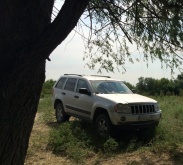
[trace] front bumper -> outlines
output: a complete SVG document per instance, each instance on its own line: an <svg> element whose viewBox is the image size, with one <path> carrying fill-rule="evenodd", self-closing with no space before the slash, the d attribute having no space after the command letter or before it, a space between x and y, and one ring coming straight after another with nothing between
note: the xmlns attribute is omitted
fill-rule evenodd
<svg viewBox="0 0 183 165"><path fill-rule="evenodd" d="M113 116L110 118L114 120L111 120L111 121L113 125L118 126L124 128L136 128L134 129L142 128L146 128L151 126L155 126L158 125L159 121L161 118L161 110L158 111L154 113L140 114L128 114L116 113L110 114Z"/></svg>
<svg viewBox="0 0 183 165"><path fill-rule="evenodd" d="M141 130L149 128L155 128L153 127L158 126L159 122L160 121L149 121L145 122L136 122L126 123L119 125L115 125L113 126L119 129L126 130Z"/></svg>

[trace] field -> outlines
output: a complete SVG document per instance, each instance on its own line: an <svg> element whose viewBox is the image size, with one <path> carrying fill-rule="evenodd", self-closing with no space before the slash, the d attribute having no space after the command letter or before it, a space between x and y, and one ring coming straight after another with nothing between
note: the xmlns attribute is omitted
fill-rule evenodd
<svg viewBox="0 0 183 165"><path fill-rule="evenodd" d="M67 165L75 164L98 165L167 165L183 165L183 97L170 96L158 97L153 97L159 101L162 111L163 117L156 131L147 130L143 132L139 131L139 132L126 131L120 132L118 137L103 139L96 137L93 131L92 124L84 122L71 117L70 121L60 125L56 123L53 109L51 104L51 100L50 96L44 96L40 101L38 112L35 119L35 122L31 136L25 165L58 165L62 164Z"/></svg>

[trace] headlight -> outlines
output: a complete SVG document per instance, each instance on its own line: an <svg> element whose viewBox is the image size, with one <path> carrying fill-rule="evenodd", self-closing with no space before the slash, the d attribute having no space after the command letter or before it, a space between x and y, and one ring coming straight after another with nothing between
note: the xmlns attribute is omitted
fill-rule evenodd
<svg viewBox="0 0 183 165"><path fill-rule="evenodd" d="M129 105L127 104L116 104L118 105L114 106L114 111L120 113L131 113L131 109Z"/></svg>
<svg viewBox="0 0 183 165"><path fill-rule="evenodd" d="M157 103L154 105L155 111L159 111L160 109L159 103Z"/></svg>

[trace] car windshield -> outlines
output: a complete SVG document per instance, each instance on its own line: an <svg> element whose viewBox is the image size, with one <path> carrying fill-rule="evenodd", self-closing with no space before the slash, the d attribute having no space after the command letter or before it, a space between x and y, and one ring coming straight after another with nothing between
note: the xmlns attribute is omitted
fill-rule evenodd
<svg viewBox="0 0 183 165"><path fill-rule="evenodd" d="M90 81L94 89L96 94L117 94L121 93L126 94L132 94L133 92L121 81L109 81L101 80L103 81L99 80L92 80Z"/></svg>

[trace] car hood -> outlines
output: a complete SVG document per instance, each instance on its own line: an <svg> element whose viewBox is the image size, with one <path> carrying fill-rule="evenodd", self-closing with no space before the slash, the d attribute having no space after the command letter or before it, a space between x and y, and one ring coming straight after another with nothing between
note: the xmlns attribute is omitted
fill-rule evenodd
<svg viewBox="0 0 183 165"><path fill-rule="evenodd" d="M144 96L137 94L97 94L98 96L108 100L113 101L117 103L121 103L125 104L132 103L157 103L157 101L152 99L145 96Z"/></svg>

